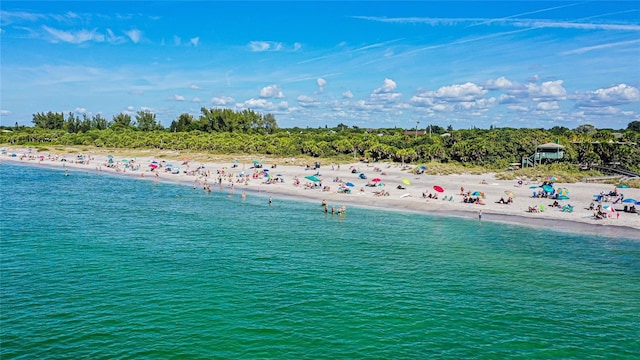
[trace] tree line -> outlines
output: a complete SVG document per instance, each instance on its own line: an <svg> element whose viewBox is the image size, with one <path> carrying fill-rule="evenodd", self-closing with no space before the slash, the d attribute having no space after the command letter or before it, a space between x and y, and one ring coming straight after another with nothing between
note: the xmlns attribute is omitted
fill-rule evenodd
<svg viewBox="0 0 640 360"><path fill-rule="evenodd" d="M139 111L133 120L128 114L117 114L110 122L98 115L79 118L70 114L66 119L59 113L34 114L34 127L24 127L0 133L0 143L23 145L48 143L54 145L82 145L109 148L146 148L226 154L248 154L284 157L304 156L350 160L366 158L373 161L388 161L412 163L449 162L477 165L498 170L505 169L512 163L520 163L523 158L534 154L537 146L546 143L556 143L564 146L564 157L560 162L571 164L618 164L632 171L640 172L640 120L629 123L626 129L599 129L587 124L571 129L557 126L549 129L515 128L465 129L455 130L450 126L446 128L434 125L428 125L428 132L395 128L368 129L340 124L335 127L307 128L279 128L273 116L269 114L264 116L249 110L239 111L203 108L200 118L182 114L165 129L157 121L154 114Z"/></svg>
<svg viewBox="0 0 640 360"><path fill-rule="evenodd" d="M71 112L65 118L64 113L50 112L33 114L32 122L36 128L51 130L64 130L70 133L85 133L92 130L102 130L120 128L127 128L144 132L157 131L183 132L188 131L218 132L269 133L275 131L278 127L275 118L271 113L265 115L249 110L238 112L228 109L209 109L202 107L200 118L196 119L193 115L184 113L171 123L169 128L165 129L157 119L155 114L149 111L138 111L134 118L130 114L122 113L113 116L112 120L107 120L99 114L91 116L84 114L80 117Z"/></svg>

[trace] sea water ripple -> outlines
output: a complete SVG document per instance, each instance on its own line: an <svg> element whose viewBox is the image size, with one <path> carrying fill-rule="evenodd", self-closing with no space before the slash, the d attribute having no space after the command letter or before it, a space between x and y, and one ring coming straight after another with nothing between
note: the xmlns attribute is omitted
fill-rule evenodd
<svg viewBox="0 0 640 360"><path fill-rule="evenodd" d="M225 189L208 194L190 187L109 176L95 172L73 172L68 177L60 170L2 164L0 168L1 217L0 268L1 359L90 358L94 359L225 358L297 358L320 359L353 358L456 358L493 359L498 358L631 359L640 357L640 242L623 239L602 238L462 219L350 208L346 216L324 215L319 204L280 200L269 206L265 197L251 195L245 200Z"/></svg>

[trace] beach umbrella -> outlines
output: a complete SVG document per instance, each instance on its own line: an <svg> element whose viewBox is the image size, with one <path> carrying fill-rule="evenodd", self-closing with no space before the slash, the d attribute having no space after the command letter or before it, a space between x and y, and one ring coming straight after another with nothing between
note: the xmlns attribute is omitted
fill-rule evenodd
<svg viewBox="0 0 640 360"><path fill-rule="evenodd" d="M629 186L625 184L620 184L616 185L616 188L629 188Z"/></svg>
<svg viewBox="0 0 640 360"><path fill-rule="evenodd" d="M534 185L533 185L528 188L533 189L535 189L539 187L540 186Z"/></svg>
<svg viewBox="0 0 640 360"><path fill-rule="evenodd" d="M409 179L405 178L403 178L402 181L405 185L411 185L411 183Z"/></svg>
<svg viewBox="0 0 640 360"><path fill-rule="evenodd" d="M426 166L422 165L418 167L420 168L418 169L422 170L426 170L427 169Z"/></svg>
<svg viewBox="0 0 640 360"><path fill-rule="evenodd" d="M108 155L107 158L109 159L113 159L113 155Z"/></svg>
<svg viewBox="0 0 640 360"><path fill-rule="evenodd" d="M305 176L305 178L311 181L315 182L319 182L321 180L315 176L311 175L307 176Z"/></svg>
<svg viewBox="0 0 640 360"><path fill-rule="evenodd" d="M154 169L158 168L158 164L156 163L153 163L149 164L149 167L153 169Z"/></svg>
<svg viewBox="0 0 640 360"><path fill-rule="evenodd" d="M606 205L602 207L604 208L603 209L610 212L615 212L615 209L612 207L614 206Z"/></svg>
<svg viewBox="0 0 640 360"><path fill-rule="evenodd" d="M483 192L475 191L472 194L471 192L471 196L480 196L484 198L485 198L485 194Z"/></svg>
<svg viewBox="0 0 640 360"><path fill-rule="evenodd" d="M546 178L547 181L556 182L557 180L558 179L554 176L550 176Z"/></svg>
<svg viewBox="0 0 640 360"><path fill-rule="evenodd" d="M440 186L436 185L434 185L433 188L435 191L440 193L444 192L444 188Z"/></svg>
<svg viewBox="0 0 640 360"><path fill-rule="evenodd" d="M634 204L638 202L638 201L632 198L627 198L623 200L622 199L622 203L634 203Z"/></svg>
<svg viewBox="0 0 640 360"><path fill-rule="evenodd" d="M375 183L377 182L381 182L381 179L379 178L373 178L371 181Z"/></svg>
<svg viewBox="0 0 640 360"><path fill-rule="evenodd" d="M552 193L554 190L552 186L548 185L544 185L543 187L542 185L542 189L546 192L548 193Z"/></svg>
<svg viewBox="0 0 640 360"><path fill-rule="evenodd" d="M515 198L516 197L514 193L512 191L506 190L504 193L511 198Z"/></svg>
<svg viewBox="0 0 640 360"><path fill-rule="evenodd" d="M349 187L354 187L355 185L353 183L349 182L348 181L345 185Z"/></svg>
<svg viewBox="0 0 640 360"><path fill-rule="evenodd" d="M128 159L124 159L123 158L122 163L127 163L130 161Z"/></svg>

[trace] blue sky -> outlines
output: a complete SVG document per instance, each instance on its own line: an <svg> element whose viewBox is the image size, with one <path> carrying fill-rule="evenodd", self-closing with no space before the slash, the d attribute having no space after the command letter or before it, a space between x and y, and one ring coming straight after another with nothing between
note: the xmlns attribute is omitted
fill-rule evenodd
<svg viewBox="0 0 640 360"><path fill-rule="evenodd" d="M469 1L415 1L285 2L149 1L2 1L0 7L1 67L0 120L2 125L31 125L33 113L49 111L103 116L110 119L116 114L151 110L165 127L184 112L199 117L201 108L230 108L237 111L248 109L274 115L280 127L313 127L336 126L423 128L430 124L457 129L476 127L575 127L588 123L600 128L625 128L629 122L640 120L640 4L636 1Z"/></svg>

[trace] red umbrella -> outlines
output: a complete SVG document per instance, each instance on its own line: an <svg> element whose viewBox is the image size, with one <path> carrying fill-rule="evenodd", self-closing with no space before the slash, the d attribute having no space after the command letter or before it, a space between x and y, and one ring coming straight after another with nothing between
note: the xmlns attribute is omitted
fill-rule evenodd
<svg viewBox="0 0 640 360"><path fill-rule="evenodd" d="M382 180L379 178L374 178L373 177L372 182L379 182Z"/></svg>
<svg viewBox="0 0 640 360"><path fill-rule="evenodd" d="M444 192L444 188L440 186L436 185L432 187L434 188L433 189L437 192L441 193Z"/></svg>

